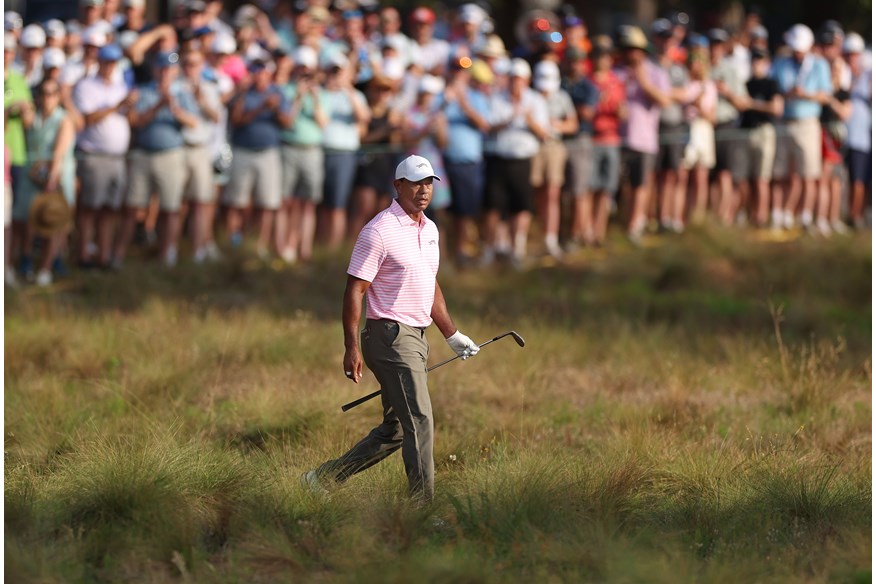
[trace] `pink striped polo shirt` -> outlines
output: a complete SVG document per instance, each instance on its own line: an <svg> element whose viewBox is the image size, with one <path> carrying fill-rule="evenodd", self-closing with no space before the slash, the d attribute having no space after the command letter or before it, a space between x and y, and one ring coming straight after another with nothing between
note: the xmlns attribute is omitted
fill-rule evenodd
<svg viewBox="0 0 876 584"><path fill-rule="evenodd" d="M389 207L375 216L362 230L354 247L347 274L371 282L366 294L367 303L366 314L367 319L388 319L417 327L428 327L432 321L431 315L439 263L439 233L434 222L423 216L420 223L415 222L394 199Z"/></svg>

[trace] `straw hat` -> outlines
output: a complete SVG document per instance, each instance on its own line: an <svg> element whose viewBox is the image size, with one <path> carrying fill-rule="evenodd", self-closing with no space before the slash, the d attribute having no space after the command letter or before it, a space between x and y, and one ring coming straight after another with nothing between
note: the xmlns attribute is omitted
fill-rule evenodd
<svg viewBox="0 0 876 584"><path fill-rule="evenodd" d="M37 195L31 204L29 218L30 224L37 234L43 237L50 237L61 233L69 226L72 214L68 203L61 192L56 191L52 192L43 192Z"/></svg>

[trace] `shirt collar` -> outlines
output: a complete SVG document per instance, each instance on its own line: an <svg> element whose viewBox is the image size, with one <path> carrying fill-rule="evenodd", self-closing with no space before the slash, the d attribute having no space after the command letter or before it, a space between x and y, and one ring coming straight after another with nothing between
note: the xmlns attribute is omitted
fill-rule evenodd
<svg viewBox="0 0 876 584"><path fill-rule="evenodd" d="M405 211L398 202L397 198L393 198L392 202L389 208L390 212L395 215L400 225L407 225L420 226L425 221L419 223L413 220Z"/></svg>

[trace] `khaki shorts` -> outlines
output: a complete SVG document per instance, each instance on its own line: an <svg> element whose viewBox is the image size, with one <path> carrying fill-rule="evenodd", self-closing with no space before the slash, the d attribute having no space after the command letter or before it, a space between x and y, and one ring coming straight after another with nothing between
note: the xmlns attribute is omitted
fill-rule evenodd
<svg viewBox="0 0 876 584"><path fill-rule="evenodd" d="M573 196L577 197L589 194L592 180L593 170L594 149L592 137L588 135L581 135L573 139L567 140L565 144L568 155L568 162L566 180L566 189Z"/></svg>
<svg viewBox="0 0 876 584"><path fill-rule="evenodd" d="M234 147L229 181L225 188L223 203L228 206L236 208L245 208L251 203L258 208L268 210L278 210L282 202L281 185L282 162L279 147L256 150Z"/></svg>
<svg viewBox="0 0 876 584"><path fill-rule="evenodd" d="M565 168L567 157L567 151L565 146L561 141L552 140L543 143L538 152L532 159L531 178L531 185L536 188L546 185L563 186L565 178Z"/></svg>
<svg viewBox="0 0 876 584"><path fill-rule="evenodd" d="M185 155L183 147L156 152L133 150L129 153L129 189L125 204L131 208L146 208L153 193L157 194L161 211L173 213L179 211L182 201L186 178Z"/></svg>
<svg viewBox="0 0 876 584"><path fill-rule="evenodd" d="M750 179L768 180L772 178L776 155L776 129L772 124L766 123L750 130L748 136L748 143L746 161L746 172L743 178Z"/></svg>
<svg viewBox="0 0 876 584"><path fill-rule="evenodd" d="M821 145L821 128L819 120L815 118L809 118L800 120L790 120L780 126L776 149L774 169L774 177L780 179L787 178L792 169L804 179L814 179L820 177L822 160Z"/></svg>
<svg viewBox="0 0 876 584"><path fill-rule="evenodd" d="M184 199L196 203L212 203L215 198L215 190L213 172L212 156L208 146L185 146L185 163L187 179L184 191Z"/></svg>
<svg viewBox="0 0 876 584"><path fill-rule="evenodd" d="M108 207L115 210L120 208L125 196L128 176L126 161L124 155L115 155L93 154L79 151L78 155L77 172L80 183L80 192L78 204L87 209L96 210L104 207Z"/></svg>
<svg viewBox="0 0 876 584"><path fill-rule="evenodd" d="M715 133L713 125L705 119L698 118L691 121L690 128L689 141L685 147L682 161L684 168L689 169L696 167L711 169L715 167L716 163L716 154Z"/></svg>
<svg viewBox="0 0 876 584"><path fill-rule="evenodd" d="M282 195L287 198L293 197L316 203L322 202L325 172L324 171L324 156L322 148L318 146L308 147L302 147L283 144L281 153L283 166L282 171Z"/></svg>

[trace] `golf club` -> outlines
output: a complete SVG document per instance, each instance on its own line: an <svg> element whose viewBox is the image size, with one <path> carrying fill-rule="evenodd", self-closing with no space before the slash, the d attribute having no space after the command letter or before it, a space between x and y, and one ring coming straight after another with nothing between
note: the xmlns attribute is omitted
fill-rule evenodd
<svg viewBox="0 0 876 584"><path fill-rule="evenodd" d="M525 340L515 331L509 331L478 345L479 349L483 347L507 336L511 336L520 347L525 347ZM380 395L381 389L346 404L341 407L342 411L345 412L355 407ZM445 360L428 368L427 373L461 357L459 354L455 356Z"/></svg>

